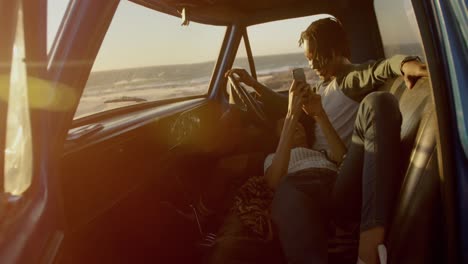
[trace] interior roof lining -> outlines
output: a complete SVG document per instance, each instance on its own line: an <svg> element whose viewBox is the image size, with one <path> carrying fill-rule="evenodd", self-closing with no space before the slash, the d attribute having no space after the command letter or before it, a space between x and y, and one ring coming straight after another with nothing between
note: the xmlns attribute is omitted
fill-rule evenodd
<svg viewBox="0 0 468 264"><path fill-rule="evenodd" d="M161 12L177 17L181 17L179 13L183 6L188 6L188 20L193 22L211 25L226 26L234 25L241 26L248 26L279 20L323 14L328 14L334 16L343 22L346 31L349 32L350 45L352 55L351 60L355 62L362 62L372 59L384 57L383 48L374 10L373 0L280 0L128 0L136 3ZM247 4L252 1L252 6ZM235 1L236 6L232 5Z"/></svg>
<svg viewBox="0 0 468 264"><path fill-rule="evenodd" d="M193 22L212 25L226 26L234 24L246 25L246 26L279 20L321 14L333 14L338 12L337 8L342 8L348 6L345 4L333 5L328 1L319 1L311 4L311 1L302 1L292 6L278 6L270 8L262 8L243 11L230 5L194 6L189 4L185 5L189 20ZM152 9L161 12L177 17L181 17L180 12L185 4L169 4L164 1L146 0L128 0L135 3ZM348 2L341 0L340 2Z"/></svg>

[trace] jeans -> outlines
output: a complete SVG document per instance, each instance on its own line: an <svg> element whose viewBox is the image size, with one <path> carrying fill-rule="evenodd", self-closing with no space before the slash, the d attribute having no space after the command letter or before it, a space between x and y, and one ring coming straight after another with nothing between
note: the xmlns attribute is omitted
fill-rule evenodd
<svg viewBox="0 0 468 264"><path fill-rule="evenodd" d="M330 221L340 225L356 222L360 222L361 232L380 225L386 227L389 222L394 204L401 182L401 175L399 167L399 159L400 133L402 119L397 100L392 94L385 92L374 92L365 97L359 107L352 138L352 142L346 157L341 166L334 182L325 180L317 181L317 177L297 177L293 175L285 177L278 187L272 205L273 220L278 228L278 233L284 252L289 263L327 263L327 227Z"/></svg>

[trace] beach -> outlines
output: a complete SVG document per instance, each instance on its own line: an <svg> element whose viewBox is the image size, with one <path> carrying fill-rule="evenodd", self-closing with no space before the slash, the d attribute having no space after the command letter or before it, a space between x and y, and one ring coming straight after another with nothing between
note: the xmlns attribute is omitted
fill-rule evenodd
<svg viewBox="0 0 468 264"><path fill-rule="evenodd" d="M211 77L214 61L196 64L178 65L165 65L95 72L91 73L80 101L75 117L78 118L100 112L142 102L156 101L173 98L180 98L207 94ZM280 54L282 55L264 56L256 60L258 80L266 86L277 91L283 91L288 89L292 79L291 71L295 68L304 68L309 83L313 84L319 79L307 66L302 54ZM234 67L249 69L247 58L242 58L236 61Z"/></svg>

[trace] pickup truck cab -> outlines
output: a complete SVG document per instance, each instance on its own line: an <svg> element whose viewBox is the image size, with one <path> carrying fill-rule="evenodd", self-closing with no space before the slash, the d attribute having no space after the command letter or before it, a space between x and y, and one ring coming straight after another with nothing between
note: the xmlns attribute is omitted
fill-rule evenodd
<svg viewBox="0 0 468 264"><path fill-rule="evenodd" d="M247 89L247 96L240 96L231 89L224 72L234 67L242 67L281 96L291 83L290 69L300 67L307 68L307 62L297 45L299 34L315 19L328 16L336 17L344 24L351 44L352 62L359 63L371 59L385 58L400 53L420 56L428 66L430 77L421 79L412 90L407 90L401 77L389 80L379 89L393 93L399 101L403 117L401 162L404 166L404 178L386 243L390 263L468 263L468 147L467 124L468 18L465 1L407 0L341 0L319 1L293 0L282 1L240 0L68 0L0 0L0 263L203 263L220 222L215 219L203 219L198 205L201 198L215 193L221 209L228 201L228 194L248 176L262 171L262 159L274 150L276 142L272 136L270 111L264 108L266 119L259 119L252 106L263 107L262 99ZM312 72L305 70L310 84L318 81ZM218 177L223 177L224 186L213 184Z"/></svg>

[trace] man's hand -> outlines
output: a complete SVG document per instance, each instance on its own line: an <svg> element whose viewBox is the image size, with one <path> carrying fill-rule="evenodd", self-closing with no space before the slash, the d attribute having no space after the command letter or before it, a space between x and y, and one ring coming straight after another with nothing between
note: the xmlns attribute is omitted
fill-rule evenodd
<svg viewBox="0 0 468 264"><path fill-rule="evenodd" d="M225 73L225 77L227 77L233 74L235 74L239 77L239 81L251 87L253 87L258 83L245 69L239 68L234 68L229 70Z"/></svg>
<svg viewBox="0 0 468 264"><path fill-rule="evenodd" d="M418 80L419 78L428 76L427 65L417 60L412 60L407 62L406 62L401 66L401 70L404 75L404 79L406 86L410 89L412 89Z"/></svg>

